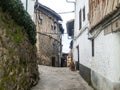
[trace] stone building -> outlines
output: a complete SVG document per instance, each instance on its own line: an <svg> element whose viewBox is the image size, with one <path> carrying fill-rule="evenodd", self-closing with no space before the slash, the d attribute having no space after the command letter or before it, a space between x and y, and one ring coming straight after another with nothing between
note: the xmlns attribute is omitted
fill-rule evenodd
<svg viewBox="0 0 120 90"><path fill-rule="evenodd" d="M119 56L120 50L120 0L76 0L75 20L74 26L75 25L74 31L73 44L73 59L74 61L79 63L79 70L82 77L90 84L92 84L95 89L96 90L120 90L120 54Z"/></svg>
<svg viewBox="0 0 120 90"><path fill-rule="evenodd" d="M69 37L70 39L71 37L70 47L69 45L70 50L68 54L67 61L67 66L70 66L71 61L73 61L73 45L74 31L74 19L67 21L66 25L67 29L67 33ZM76 68L77 70L77 65Z"/></svg>
<svg viewBox="0 0 120 90"><path fill-rule="evenodd" d="M61 43L62 39L62 35L63 31L64 31L61 23L59 22L63 20L62 19L56 12L49 8L43 5L36 1L34 9L35 11L35 21L37 29L37 45L36 43L37 49L37 54L39 59L38 62L40 64L54 66L59 66L61 62L62 45Z"/></svg>
<svg viewBox="0 0 120 90"><path fill-rule="evenodd" d="M80 75L90 84L91 82L91 78L90 76L91 70L90 68L91 64L90 62L92 58L91 53L91 42L92 41L88 40L89 22L88 20L89 6L89 0L76 0L76 4L75 9L76 7L75 14L74 28L73 32L74 30L73 34L74 32L73 36L74 34L73 39L73 59L76 65L76 69L80 71Z"/></svg>
<svg viewBox="0 0 120 90"><path fill-rule="evenodd" d="M35 25L34 23L28 14L24 9L20 0L0 0L0 90L30 90L30 88L38 83L39 77L37 62L36 63L37 58L36 53L35 42L32 43L34 37L34 41L36 37L34 36L33 35L36 31ZM31 33L30 31L32 31L32 34L29 33ZM29 38L33 37L32 38L32 39ZM29 32L28 30L29 29Z"/></svg>

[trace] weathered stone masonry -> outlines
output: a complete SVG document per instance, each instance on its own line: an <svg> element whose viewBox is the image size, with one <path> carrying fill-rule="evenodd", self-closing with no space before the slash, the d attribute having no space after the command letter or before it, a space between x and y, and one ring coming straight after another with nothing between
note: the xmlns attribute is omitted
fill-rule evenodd
<svg viewBox="0 0 120 90"><path fill-rule="evenodd" d="M35 22L37 29L37 44L36 42L37 50L37 54L39 59L38 62L40 64L52 66L59 66L59 64L61 56L62 48L61 39L61 35L63 31L62 32L63 28L61 27L60 29L60 23L57 21L62 21L61 17L55 12L49 8L37 2L36 1L35 8Z"/></svg>
<svg viewBox="0 0 120 90"><path fill-rule="evenodd" d="M28 37L23 27L20 26L15 23L13 19L11 19L11 18L7 13L3 13L0 7L0 90L30 90L30 87L34 85L38 82L38 68L36 62L36 47L32 45L31 44L28 39Z"/></svg>

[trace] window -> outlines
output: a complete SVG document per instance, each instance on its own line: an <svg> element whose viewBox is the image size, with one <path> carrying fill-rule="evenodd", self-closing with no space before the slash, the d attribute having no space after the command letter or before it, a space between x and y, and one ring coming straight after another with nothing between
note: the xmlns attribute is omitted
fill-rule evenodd
<svg viewBox="0 0 120 90"><path fill-rule="evenodd" d="M43 23L43 18L40 14L39 17L39 22L38 20L39 24L41 24Z"/></svg>
<svg viewBox="0 0 120 90"><path fill-rule="evenodd" d="M56 30L57 28L55 23L52 23L51 26L51 30L54 30L56 33Z"/></svg>
<svg viewBox="0 0 120 90"><path fill-rule="evenodd" d="M54 24L52 22L51 26L51 30L54 30Z"/></svg>
<svg viewBox="0 0 120 90"><path fill-rule="evenodd" d="M92 39L92 55L94 58L94 39Z"/></svg>
<svg viewBox="0 0 120 90"><path fill-rule="evenodd" d="M77 64L76 69L79 70L79 64L80 62L79 57L80 59L79 54L80 56L79 51L79 45L76 47L77 51Z"/></svg>
<svg viewBox="0 0 120 90"><path fill-rule="evenodd" d="M56 32L56 26L54 24L54 29Z"/></svg>
<svg viewBox="0 0 120 90"><path fill-rule="evenodd" d="M81 29L82 25L82 21L81 18L82 20L81 15L81 9L79 12L79 31Z"/></svg>
<svg viewBox="0 0 120 90"><path fill-rule="evenodd" d="M84 5L83 12L83 21L85 21L85 7Z"/></svg>
<svg viewBox="0 0 120 90"><path fill-rule="evenodd" d="M51 63L54 68L55 66L55 60L56 62L55 57L52 57L52 63Z"/></svg>

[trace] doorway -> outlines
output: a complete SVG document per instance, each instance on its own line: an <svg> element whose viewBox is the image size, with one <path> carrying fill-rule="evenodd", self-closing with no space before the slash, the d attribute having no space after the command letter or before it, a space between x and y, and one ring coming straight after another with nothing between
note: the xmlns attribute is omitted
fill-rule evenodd
<svg viewBox="0 0 120 90"><path fill-rule="evenodd" d="M55 57L52 57L52 66L55 67Z"/></svg>
<svg viewBox="0 0 120 90"><path fill-rule="evenodd" d="M77 48L77 60L76 65L76 69L79 70L79 45L75 48Z"/></svg>

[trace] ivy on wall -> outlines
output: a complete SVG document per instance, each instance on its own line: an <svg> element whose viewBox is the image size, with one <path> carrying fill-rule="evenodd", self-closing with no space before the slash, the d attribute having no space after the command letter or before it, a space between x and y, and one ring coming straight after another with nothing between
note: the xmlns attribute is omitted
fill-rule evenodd
<svg viewBox="0 0 120 90"><path fill-rule="evenodd" d="M25 31L28 35L28 37L32 45L34 45L36 42L36 27L30 16L24 8L22 3L21 0L0 0L0 7L2 8L3 12L5 12L9 13L9 14L15 22L19 25L24 27L25 29L24 28Z"/></svg>

